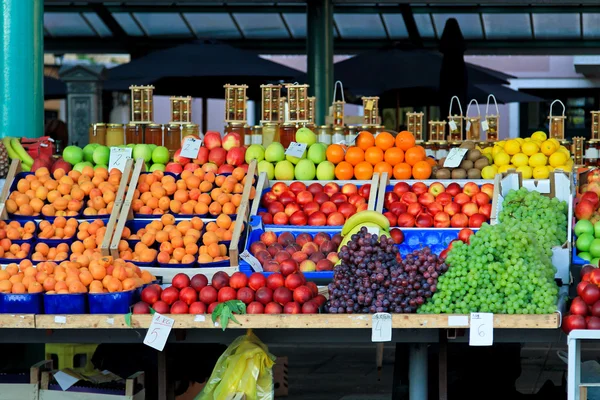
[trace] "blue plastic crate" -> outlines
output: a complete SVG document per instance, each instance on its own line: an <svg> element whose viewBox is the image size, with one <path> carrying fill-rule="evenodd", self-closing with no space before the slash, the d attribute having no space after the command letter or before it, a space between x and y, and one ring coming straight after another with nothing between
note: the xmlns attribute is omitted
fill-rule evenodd
<svg viewBox="0 0 600 400"><path fill-rule="evenodd" d="M397 245L401 255L403 257L415 251L428 246L434 254L439 255L442 251L446 249L451 241L457 239L461 228L446 228L442 229L438 228L400 228L404 236L404 243ZM470 228L475 232L479 229L476 228Z"/></svg>
<svg viewBox="0 0 600 400"><path fill-rule="evenodd" d="M85 293L77 293L75 294L44 294L44 312L47 314L87 314L87 299L88 295Z"/></svg>
<svg viewBox="0 0 600 400"><path fill-rule="evenodd" d="M43 314L43 309L42 305L43 301L42 293L28 294L29 293L19 294L8 294L0 293L2 308L0 312L3 313L30 314Z"/></svg>
<svg viewBox="0 0 600 400"><path fill-rule="evenodd" d="M120 292L108 293L88 294L88 297L90 314L125 314L129 313L130 308L133 303L135 292L134 290Z"/></svg>

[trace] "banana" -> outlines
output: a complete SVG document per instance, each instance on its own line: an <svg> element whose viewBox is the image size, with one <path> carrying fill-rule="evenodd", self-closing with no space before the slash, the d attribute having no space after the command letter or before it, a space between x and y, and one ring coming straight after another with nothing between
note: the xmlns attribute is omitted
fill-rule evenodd
<svg viewBox="0 0 600 400"><path fill-rule="evenodd" d="M10 159L20 159L16 152L14 151L12 147L11 142L12 137L3 137L2 141L7 151L7 153Z"/></svg>
<svg viewBox="0 0 600 400"><path fill-rule="evenodd" d="M31 166L26 164L22 162L21 164L21 168L23 172L30 172L31 170Z"/></svg>
<svg viewBox="0 0 600 400"><path fill-rule="evenodd" d="M13 151L17 154L19 159L21 159L22 163L29 165L31 167L34 161L32 157L27 153L17 138L12 138L10 141Z"/></svg>
<svg viewBox="0 0 600 400"><path fill-rule="evenodd" d="M342 236L346 236L349 232L355 228L355 227L368 222L370 223L374 223L382 228L386 231L389 231L390 226L389 221L384 215L376 211L366 210L367 211L362 211L355 214L348 219L344 225L341 232Z"/></svg>

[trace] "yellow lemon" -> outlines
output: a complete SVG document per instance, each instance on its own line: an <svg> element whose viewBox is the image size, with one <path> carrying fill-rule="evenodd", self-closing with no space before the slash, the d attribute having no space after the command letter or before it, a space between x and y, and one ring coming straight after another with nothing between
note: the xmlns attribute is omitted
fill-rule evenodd
<svg viewBox="0 0 600 400"><path fill-rule="evenodd" d="M527 141L529 142L525 142L522 146L522 151L525 155L530 156L531 156L539 152L539 147L536 143L532 141Z"/></svg>
<svg viewBox="0 0 600 400"><path fill-rule="evenodd" d="M510 157L507 153L503 152L500 152L494 156L494 164L499 167L501 166L510 164Z"/></svg>
<svg viewBox="0 0 600 400"><path fill-rule="evenodd" d="M483 179L494 179L495 176L498 172L498 168L494 165L490 165L485 167L481 170L481 175Z"/></svg>
<svg viewBox="0 0 600 400"><path fill-rule="evenodd" d="M549 160L548 159L549 163L552 167L557 167L565 165L569 158L564 152L558 151L550 155Z"/></svg>
<svg viewBox="0 0 600 400"><path fill-rule="evenodd" d="M503 146L495 145L492 150L492 154L494 158L498 153L505 152Z"/></svg>
<svg viewBox="0 0 600 400"><path fill-rule="evenodd" d="M491 145L490 147L487 147L482 150L482 153L485 154L492 154L493 147L492 149Z"/></svg>
<svg viewBox="0 0 600 400"><path fill-rule="evenodd" d="M529 163L528 161L529 166L533 167L544 166L547 164L547 157L542 153L536 153L529 158Z"/></svg>
<svg viewBox="0 0 600 400"><path fill-rule="evenodd" d="M541 131L535 131L531 136L532 139L544 142L547 138L547 136L545 132Z"/></svg>
<svg viewBox="0 0 600 400"><path fill-rule="evenodd" d="M520 145L518 141L514 139L510 139L512 140L508 140L504 146L504 149L507 154L512 155L519 153L521 149L520 150Z"/></svg>
<svg viewBox="0 0 600 400"><path fill-rule="evenodd" d="M548 167L544 166L538 166L533 169L533 174L532 174L534 179L547 179L549 176L550 171Z"/></svg>
<svg viewBox="0 0 600 400"><path fill-rule="evenodd" d="M558 147L556 147L554 143L549 140L543 141L540 147L541 152L547 156L549 156L555 152L557 151Z"/></svg>
<svg viewBox="0 0 600 400"><path fill-rule="evenodd" d="M547 140L551 142L555 145L555 146L557 149L561 146L559 141L558 140L554 138L551 138Z"/></svg>
<svg viewBox="0 0 600 400"><path fill-rule="evenodd" d="M520 145L522 146L525 141L523 138L518 137L518 138L513 139L516 140L519 144Z"/></svg>
<svg viewBox="0 0 600 400"><path fill-rule="evenodd" d="M517 172L519 172L522 174L522 178L525 179L531 179L533 175L533 170L530 166L526 165L524 165L517 168Z"/></svg>
<svg viewBox="0 0 600 400"><path fill-rule="evenodd" d="M517 167L521 166L528 165L528 163L529 157L526 155L522 153L516 153L511 159L511 163Z"/></svg>
<svg viewBox="0 0 600 400"><path fill-rule="evenodd" d="M568 149L564 146L560 146L557 151L557 152L561 152L565 153L569 158L570 156L570 150Z"/></svg>
<svg viewBox="0 0 600 400"><path fill-rule="evenodd" d="M506 142L505 140L501 140L503 141L499 141L495 143L497 145L503 148L504 148L504 146Z"/></svg>
<svg viewBox="0 0 600 400"><path fill-rule="evenodd" d="M499 167L498 170L499 173L505 173L509 171L507 170L514 170L516 167L514 165L510 164L508 165L504 165Z"/></svg>

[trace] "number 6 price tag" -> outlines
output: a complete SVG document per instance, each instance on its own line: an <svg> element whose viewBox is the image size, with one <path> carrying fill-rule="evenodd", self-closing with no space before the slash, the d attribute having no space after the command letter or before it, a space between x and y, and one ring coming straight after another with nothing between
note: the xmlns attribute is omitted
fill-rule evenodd
<svg viewBox="0 0 600 400"><path fill-rule="evenodd" d="M470 318L470 323L469 346L493 346L493 313L471 313Z"/></svg>
<svg viewBox="0 0 600 400"><path fill-rule="evenodd" d="M372 342L390 342L392 337L392 316L388 313L377 313L372 315Z"/></svg>
<svg viewBox="0 0 600 400"><path fill-rule="evenodd" d="M143 343L159 351L163 350L169 335L174 323L174 319L164 316L158 313L154 313L151 324L144 339Z"/></svg>
<svg viewBox="0 0 600 400"><path fill-rule="evenodd" d="M126 164L127 160L132 158L132 148L110 147L108 170L110 171L114 168L119 169L122 173Z"/></svg>

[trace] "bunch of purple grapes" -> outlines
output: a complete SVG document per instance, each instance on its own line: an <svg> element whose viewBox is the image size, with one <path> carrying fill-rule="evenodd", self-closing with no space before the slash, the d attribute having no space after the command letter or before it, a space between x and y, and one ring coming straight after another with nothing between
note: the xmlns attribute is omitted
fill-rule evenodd
<svg viewBox="0 0 600 400"><path fill-rule="evenodd" d="M357 234L352 235L350 242L341 248L339 255L341 263L334 268L334 281L328 285L329 299L327 307L329 313L374 313L378 312L413 313L435 292L438 278L448 269L447 265L426 247L408 255L402 260L392 238L370 234L364 226Z"/></svg>

